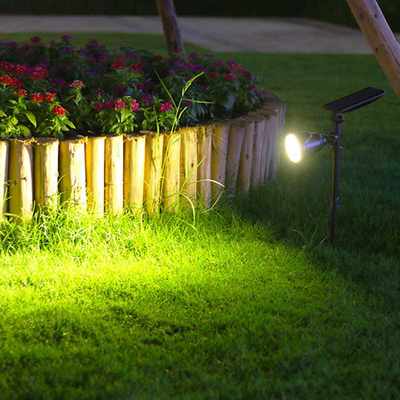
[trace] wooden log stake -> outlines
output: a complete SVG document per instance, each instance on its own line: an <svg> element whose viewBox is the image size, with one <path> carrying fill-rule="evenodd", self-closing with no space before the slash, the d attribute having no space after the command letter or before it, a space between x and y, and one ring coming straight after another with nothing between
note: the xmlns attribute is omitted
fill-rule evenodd
<svg viewBox="0 0 400 400"><path fill-rule="evenodd" d="M123 211L123 198L124 161L123 154L124 144L123 135L117 136L108 136L105 140L105 159L104 182L104 199L106 212L114 215L119 214Z"/></svg>
<svg viewBox="0 0 400 400"><path fill-rule="evenodd" d="M86 210L87 206L86 181L85 160L85 143L86 139L82 138L66 140L60 142L59 162L60 182L59 187L62 201L77 207L82 210Z"/></svg>
<svg viewBox="0 0 400 400"><path fill-rule="evenodd" d="M389 80L395 93L400 96L400 44L392 31L380 7L376 0L346 0L357 22L375 54L379 64Z"/></svg>
<svg viewBox="0 0 400 400"><path fill-rule="evenodd" d="M105 137L100 136L98 137L89 137L85 145L86 155L86 168L87 190L87 194L88 210L95 216L100 217L104 215L104 190L105 186L104 173L105 141Z"/></svg>
<svg viewBox="0 0 400 400"><path fill-rule="evenodd" d="M9 213L18 220L23 221L28 221L32 218L33 212L33 148L31 140L27 140L11 139L10 144L9 171Z"/></svg>
<svg viewBox="0 0 400 400"><path fill-rule="evenodd" d="M272 180L275 175L276 171L275 156L275 151L277 150L276 141L276 131L278 127L277 121L278 117L272 114L266 122L266 128L265 135L266 133L268 147L267 148L267 161L265 166L264 173L263 182L266 183L271 180Z"/></svg>
<svg viewBox="0 0 400 400"><path fill-rule="evenodd" d="M169 212L176 211L179 207L180 185L180 174L181 140L181 136L179 133L165 134L164 140L163 183L162 181L163 191L163 205L165 210Z"/></svg>
<svg viewBox="0 0 400 400"><path fill-rule="evenodd" d="M253 189L256 188L262 184L262 169L265 164L265 152L264 154L265 146L265 123L264 119L260 119L258 118L255 122L254 135L252 160L253 160L251 179L251 186Z"/></svg>
<svg viewBox="0 0 400 400"><path fill-rule="evenodd" d="M178 24L174 2L173 0L156 0L158 11L160 15L162 22L164 34L167 44L167 48L170 55L173 56L177 54L184 54L184 49L180 31Z"/></svg>
<svg viewBox="0 0 400 400"><path fill-rule="evenodd" d="M197 179L198 181L197 172L198 167L197 148L197 141L198 127L190 127L186 128L182 128L179 132L181 135L181 190L182 194L186 200L186 204L191 202L194 204L197 199Z"/></svg>
<svg viewBox="0 0 400 400"><path fill-rule="evenodd" d="M164 134L149 134L146 136L145 157L144 192L146 209L149 215L155 215L159 213L162 197L161 195L163 159Z"/></svg>
<svg viewBox="0 0 400 400"><path fill-rule="evenodd" d="M209 208L211 205L211 173L212 145L212 141L213 127L210 125L204 126L199 129L197 138L198 144L198 169L197 173L198 179L197 188L197 192L200 204L205 208Z"/></svg>
<svg viewBox="0 0 400 400"><path fill-rule="evenodd" d="M7 211L8 184L8 178L9 156L9 142L1 139L0 144L0 221L4 219Z"/></svg>
<svg viewBox="0 0 400 400"><path fill-rule="evenodd" d="M58 173L59 151L59 142L57 139L47 138L40 138L33 144L34 150L34 198L35 206L48 209L55 209L58 204L58 183L59 177Z"/></svg>
<svg viewBox="0 0 400 400"><path fill-rule="evenodd" d="M145 166L145 155L146 135L141 135L139 136L126 136L124 140L124 206L131 209L138 214L142 212L144 201L144 188Z"/></svg>
<svg viewBox="0 0 400 400"><path fill-rule="evenodd" d="M226 166L227 160L228 146L230 127L231 126L227 123L223 124L218 124L214 126L212 137L212 154L211 159L212 197L212 201L217 201L220 197L225 187Z"/></svg>
<svg viewBox="0 0 400 400"><path fill-rule="evenodd" d="M239 175L238 182L238 192L249 192L251 185L251 181L253 158L252 160L253 154L254 137L255 129L255 122L251 122L246 125L245 134L242 146L240 157Z"/></svg>
<svg viewBox="0 0 400 400"><path fill-rule="evenodd" d="M226 189L229 194L234 194L236 190L238 178L241 152L242 146L246 131L246 128L243 122L235 121L231 126L229 136L227 159L226 168Z"/></svg>

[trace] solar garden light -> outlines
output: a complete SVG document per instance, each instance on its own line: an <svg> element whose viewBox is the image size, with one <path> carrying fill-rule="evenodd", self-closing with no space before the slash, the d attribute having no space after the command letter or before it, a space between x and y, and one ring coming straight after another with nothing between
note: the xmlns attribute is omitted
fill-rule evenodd
<svg viewBox="0 0 400 400"><path fill-rule="evenodd" d="M328 134L314 133L303 133L299 134L293 133L287 133L284 143L287 156L291 162L298 163L309 154L329 144L332 149L333 158L332 173L332 185L330 211L329 226L329 232L328 236L330 243L334 243L336 231L336 221L337 209L340 204L339 184L340 170L340 162L342 127L344 120L343 114L350 112L365 106L379 99L384 95L384 91L376 88L368 87L352 94L326 104L324 108L332 113L334 125L334 131Z"/></svg>

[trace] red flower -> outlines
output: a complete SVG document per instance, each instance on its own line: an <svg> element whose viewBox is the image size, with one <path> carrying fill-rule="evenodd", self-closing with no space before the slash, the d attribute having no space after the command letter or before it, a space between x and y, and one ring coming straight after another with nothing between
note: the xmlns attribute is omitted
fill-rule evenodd
<svg viewBox="0 0 400 400"><path fill-rule="evenodd" d="M125 103L122 99L118 99L116 100L115 100L114 104L114 108L115 110L119 110L125 108Z"/></svg>
<svg viewBox="0 0 400 400"><path fill-rule="evenodd" d="M19 97L23 97L27 96L27 91L25 89L21 88L17 90L17 94Z"/></svg>
<svg viewBox="0 0 400 400"><path fill-rule="evenodd" d="M31 98L32 102L37 103L41 103L45 101L45 96L44 94L39 92L34 92L36 93L32 93Z"/></svg>
<svg viewBox="0 0 400 400"><path fill-rule="evenodd" d="M8 75L5 75L0 77L0 83L4 85L5 86L14 86L14 87L18 86L18 81L14 78Z"/></svg>
<svg viewBox="0 0 400 400"><path fill-rule="evenodd" d="M41 38L37 36L33 36L35 37L31 37L30 41L32 42L30 43L35 43L35 44L40 42L41 40Z"/></svg>
<svg viewBox="0 0 400 400"><path fill-rule="evenodd" d="M52 112L55 115L60 116L64 116L66 114L66 110L61 106L57 105L53 107Z"/></svg>
<svg viewBox="0 0 400 400"><path fill-rule="evenodd" d="M11 63L6 61L0 61L0 69L7 72L13 72L14 70L14 64Z"/></svg>
<svg viewBox="0 0 400 400"><path fill-rule="evenodd" d="M85 85L84 84L81 80L74 80L69 86L72 88L78 89L82 89Z"/></svg>
<svg viewBox="0 0 400 400"><path fill-rule="evenodd" d="M54 101L56 97L56 93L52 92L46 92L44 96L45 100L46 101L50 103Z"/></svg>
<svg viewBox="0 0 400 400"><path fill-rule="evenodd" d="M131 111L133 112L137 112L139 110L140 106L139 102L135 99L134 98L131 102Z"/></svg>
<svg viewBox="0 0 400 400"><path fill-rule="evenodd" d="M166 102L160 104L160 111L161 113L171 111L173 109L173 105L170 101L166 101Z"/></svg>
<svg viewBox="0 0 400 400"><path fill-rule="evenodd" d="M120 57L118 58L111 64L111 68L116 70L120 69L123 69L124 67L124 60Z"/></svg>
<svg viewBox="0 0 400 400"><path fill-rule="evenodd" d="M211 79L215 79L219 77L220 74L218 72L212 71L208 73L208 77Z"/></svg>
<svg viewBox="0 0 400 400"><path fill-rule="evenodd" d="M228 73L224 74L224 79L227 81L234 81L236 79L234 74L232 73Z"/></svg>
<svg viewBox="0 0 400 400"><path fill-rule="evenodd" d="M104 107L103 103L99 102L97 103L96 103L94 107L97 112L99 112L103 110L104 108Z"/></svg>
<svg viewBox="0 0 400 400"><path fill-rule="evenodd" d="M134 73L135 72L139 73L143 71L143 64L141 63L136 63L131 65L131 69Z"/></svg>

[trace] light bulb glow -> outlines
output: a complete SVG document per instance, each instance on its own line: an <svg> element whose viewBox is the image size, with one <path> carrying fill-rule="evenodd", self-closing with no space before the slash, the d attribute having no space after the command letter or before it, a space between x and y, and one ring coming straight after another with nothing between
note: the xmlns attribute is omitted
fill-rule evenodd
<svg viewBox="0 0 400 400"><path fill-rule="evenodd" d="M299 140L298 136L292 133L290 133L286 135L285 140L285 150L288 157L291 162L295 163L299 163L303 158L303 143Z"/></svg>

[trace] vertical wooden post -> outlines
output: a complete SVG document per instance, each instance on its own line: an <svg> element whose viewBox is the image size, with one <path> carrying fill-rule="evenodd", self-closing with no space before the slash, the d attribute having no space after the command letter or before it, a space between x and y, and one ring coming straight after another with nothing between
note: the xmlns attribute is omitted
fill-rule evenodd
<svg viewBox="0 0 400 400"><path fill-rule="evenodd" d="M229 136L227 159L226 168L226 189L230 194L234 194L236 191L239 169L240 162L240 158L242 146L245 135L246 129L244 123L239 121L235 121L231 126Z"/></svg>
<svg viewBox="0 0 400 400"><path fill-rule="evenodd" d="M253 149L253 161L251 179L251 187L256 188L262 183L261 174L262 168L265 163L265 154L263 153L265 140L265 134L264 130L265 126L265 123L263 119L258 118L255 122L254 134Z"/></svg>
<svg viewBox="0 0 400 400"><path fill-rule="evenodd" d="M145 156L145 165L144 188L146 209L149 215L153 215L158 214L161 202L161 192L163 157L163 148L164 134L156 134L150 135L149 133L146 137Z"/></svg>
<svg viewBox="0 0 400 400"><path fill-rule="evenodd" d="M197 190L198 196L200 203L203 207L208 208L211 206L211 162L212 140L212 135L213 131L212 126L208 125L200 128L198 132L198 169L197 173L198 177Z"/></svg>
<svg viewBox="0 0 400 400"><path fill-rule="evenodd" d="M245 128L245 136L244 138L240 156L239 176L238 181L238 190L241 192L249 192L251 185L252 163L253 164L252 156L253 158L254 130L255 126L254 122L248 122Z"/></svg>
<svg viewBox="0 0 400 400"><path fill-rule="evenodd" d="M197 149L197 139L198 127L191 127L189 128L183 128L179 131L181 135L181 186L182 194L187 197L190 201L195 202L197 198L197 170L198 166Z"/></svg>
<svg viewBox="0 0 400 400"><path fill-rule="evenodd" d="M32 141L13 139L11 141L9 163L9 192L10 196L9 203L9 213L23 221L27 221L31 219L33 214L33 154Z"/></svg>
<svg viewBox="0 0 400 400"><path fill-rule="evenodd" d="M164 138L164 151L163 184L163 203L165 211L176 211L179 206L180 184L180 179L181 135L178 133L173 133L171 134L166 134Z"/></svg>
<svg viewBox="0 0 400 400"><path fill-rule="evenodd" d="M145 155L146 135L141 135L139 136L126 136L124 142L124 206L138 212L142 211L144 200L144 188L145 166Z"/></svg>
<svg viewBox="0 0 400 400"><path fill-rule="evenodd" d="M9 142L1 139L0 144L0 221L4 219L4 215L7 210L7 203L8 189L7 191L8 183L8 178L9 156Z"/></svg>
<svg viewBox="0 0 400 400"><path fill-rule="evenodd" d="M396 94L400 96L400 45L388 24L383 13L376 0L346 0L355 18L371 47L374 52L379 64L389 80Z"/></svg>
<svg viewBox="0 0 400 400"><path fill-rule="evenodd" d="M105 184L104 192L105 210L111 214L120 214L123 210L123 187L124 167L123 148L124 144L122 135L117 136L107 136L105 142L105 157L104 186Z"/></svg>
<svg viewBox="0 0 400 400"><path fill-rule="evenodd" d="M100 217L104 215L104 166L105 144L105 137L98 136L100 137L89 137L85 145L86 151L86 172L87 182L88 210L93 213L93 215Z"/></svg>
<svg viewBox="0 0 400 400"><path fill-rule="evenodd" d="M58 171L59 149L59 141L56 139L39 138L34 145L34 194L35 206L56 209L58 202Z"/></svg>
<svg viewBox="0 0 400 400"><path fill-rule="evenodd" d="M228 145L230 128L230 124L224 123L226 124L218 124L214 126L212 137L212 163L211 167L212 189L212 200L215 201L220 197L225 187L226 165L227 161Z"/></svg>
<svg viewBox="0 0 400 400"><path fill-rule="evenodd" d="M69 140L64 140L60 142L59 164L60 178L60 190L62 200L85 210L87 206L86 183L85 150L85 139L73 139Z"/></svg>
<svg viewBox="0 0 400 400"><path fill-rule="evenodd" d="M173 0L156 0L158 11L160 15L162 22L164 33L165 38L167 43L167 48L170 55L183 54L184 50L180 31L177 20L176 12Z"/></svg>

